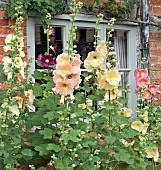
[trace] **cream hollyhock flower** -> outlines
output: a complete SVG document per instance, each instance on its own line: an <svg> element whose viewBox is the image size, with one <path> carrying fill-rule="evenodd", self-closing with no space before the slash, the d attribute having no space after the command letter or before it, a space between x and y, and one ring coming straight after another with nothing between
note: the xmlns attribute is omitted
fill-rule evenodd
<svg viewBox="0 0 161 170"><path fill-rule="evenodd" d="M23 62L20 70L20 73L24 80L26 78L25 75L25 69L27 65L27 62Z"/></svg>
<svg viewBox="0 0 161 170"><path fill-rule="evenodd" d="M134 145L135 141L133 140L132 142L128 142L124 139L120 139L119 141L126 147Z"/></svg>
<svg viewBox="0 0 161 170"><path fill-rule="evenodd" d="M19 57L20 56L21 58L25 57L25 55L24 51L20 51Z"/></svg>
<svg viewBox="0 0 161 170"><path fill-rule="evenodd" d="M105 56L107 52L107 48L106 43L105 41L101 41L101 43L97 46L96 51L100 53L104 56Z"/></svg>
<svg viewBox="0 0 161 170"><path fill-rule="evenodd" d="M142 130L142 134L145 135L149 126L149 124L148 123L144 123L143 126Z"/></svg>
<svg viewBox="0 0 161 170"><path fill-rule="evenodd" d="M19 109L17 105L14 105L9 107L9 111L12 112L13 116L16 115L14 116L19 116L20 114L20 113Z"/></svg>
<svg viewBox="0 0 161 170"><path fill-rule="evenodd" d="M89 52L87 57L84 62L84 66L87 70L89 67L90 66L96 69L97 68L102 68L104 64L104 57L102 57L101 53L96 51L91 51L93 52Z"/></svg>
<svg viewBox="0 0 161 170"><path fill-rule="evenodd" d="M22 57L16 57L14 60L14 66L18 68L21 68L23 66L23 62L21 58Z"/></svg>
<svg viewBox="0 0 161 170"><path fill-rule="evenodd" d="M11 46L7 45L5 46L3 46L4 53L5 52L10 51L11 50Z"/></svg>
<svg viewBox="0 0 161 170"><path fill-rule="evenodd" d="M15 38L15 35L11 34L8 34L5 39L5 42L7 45L11 43L11 40L15 40L16 36Z"/></svg>
<svg viewBox="0 0 161 170"><path fill-rule="evenodd" d="M145 151L147 155L146 157L149 158L153 158L155 162L157 162L159 157L159 155L158 148L155 148L155 149L151 147L149 147L145 149Z"/></svg>
<svg viewBox="0 0 161 170"><path fill-rule="evenodd" d="M3 57L3 59L2 59L4 67L3 68L5 73L7 73L11 71L12 63L12 59L9 57Z"/></svg>
<svg viewBox="0 0 161 170"><path fill-rule="evenodd" d="M114 86L118 86L119 83L121 79L121 76L119 72L117 71L119 70L110 70L106 72L106 79L108 83Z"/></svg>
<svg viewBox="0 0 161 170"><path fill-rule="evenodd" d="M140 132L142 132L143 128L144 128L144 124L140 121L134 121L133 123L132 121L131 128L136 130Z"/></svg>
<svg viewBox="0 0 161 170"><path fill-rule="evenodd" d="M132 113L132 110L125 107L120 109L122 110L119 112L119 115L126 117L131 117Z"/></svg>

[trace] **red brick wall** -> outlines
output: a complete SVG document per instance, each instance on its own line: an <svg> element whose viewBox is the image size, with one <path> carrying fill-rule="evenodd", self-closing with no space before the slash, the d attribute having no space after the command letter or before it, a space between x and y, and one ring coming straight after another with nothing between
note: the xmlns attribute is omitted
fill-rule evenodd
<svg viewBox="0 0 161 170"><path fill-rule="evenodd" d="M149 39L150 47L150 64L154 64L155 76L155 77L154 81L158 83L161 86L161 55L161 31L158 31L158 29L153 27L151 27L150 30L150 35ZM159 21L159 19L161 16L161 0L150 0L149 3L149 9L150 17L154 19L155 21ZM159 103L161 104L161 100L160 101ZM161 98L161 94L159 97ZM160 91L161 89L161 87L160 86Z"/></svg>

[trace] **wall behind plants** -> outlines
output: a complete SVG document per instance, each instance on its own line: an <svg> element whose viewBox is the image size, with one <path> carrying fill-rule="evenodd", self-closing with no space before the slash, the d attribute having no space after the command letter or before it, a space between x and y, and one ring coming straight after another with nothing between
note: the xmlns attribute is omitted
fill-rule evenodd
<svg viewBox="0 0 161 170"><path fill-rule="evenodd" d="M154 64L155 76L154 82L155 80L159 85L161 81L161 30L158 30L158 28L152 27L150 27L150 37L149 41L150 45L150 63L153 64ZM150 20L153 22L160 22L161 20L161 1L159 0L150 0L149 3ZM161 105L161 100L159 102ZM158 97L161 98L161 95Z"/></svg>

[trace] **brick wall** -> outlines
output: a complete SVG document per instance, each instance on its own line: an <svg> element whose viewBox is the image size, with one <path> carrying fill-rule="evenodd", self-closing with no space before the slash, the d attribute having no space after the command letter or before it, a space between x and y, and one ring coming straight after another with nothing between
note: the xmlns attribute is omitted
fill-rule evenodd
<svg viewBox="0 0 161 170"><path fill-rule="evenodd" d="M149 39L150 51L150 64L154 64L155 76L155 77L154 81L161 86L161 56L161 31L157 30L159 29L155 27L150 27L150 35ZM157 22L160 21L161 15L161 0L150 0L149 3L149 12L151 21ZM161 100L160 101L159 103L161 104ZM161 98L161 94L159 97ZM160 86L160 91L161 89L161 87Z"/></svg>

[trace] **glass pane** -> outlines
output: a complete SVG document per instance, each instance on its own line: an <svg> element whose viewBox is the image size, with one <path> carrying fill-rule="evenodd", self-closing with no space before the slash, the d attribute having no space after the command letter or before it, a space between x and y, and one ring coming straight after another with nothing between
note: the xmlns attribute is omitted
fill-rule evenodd
<svg viewBox="0 0 161 170"><path fill-rule="evenodd" d="M52 28L52 35L50 35L50 41L49 46L55 47L54 48L54 50L51 50L50 48L49 52L53 57L54 58L63 52L63 27L51 26ZM39 25L36 25L35 28L35 60L36 60L39 54L44 54L47 50L47 37L45 33L44 35L44 31L43 26ZM36 65L36 69L40 68L40 67Z"/></svg>
<svg viewBox="0 0 161 170"><path fill-rule="evenodd" d="M86 28L78 27L76 33L76 42L75 40L74 44L77 45L77 50L76 48L77 52L81 55L81 60L84 61L87 56L89 52L94 50L93 45L94 39L94 35L95 29L93 28ZM84 68L83 64L82 66L82 70Z"/></svg>
<svg viewBox="0 0 161 170"><path fill-rule="evenodd" d="M119 68L128 68L127 52L127 31L119 30L115 30L113 34L112 41L112 45L115 49L117 57L119 62L118 63ZM109 30L105 31L108 32L108 31Z"/></svg>

